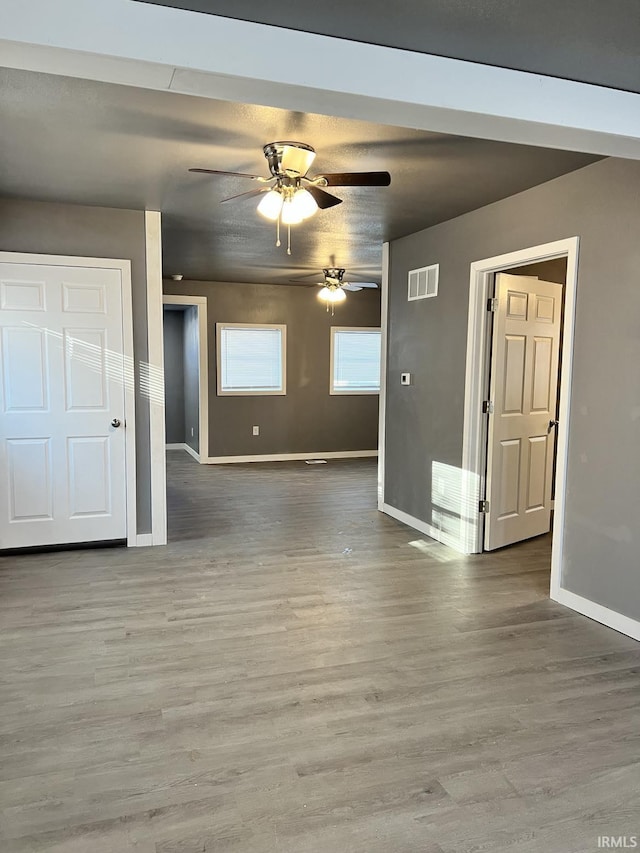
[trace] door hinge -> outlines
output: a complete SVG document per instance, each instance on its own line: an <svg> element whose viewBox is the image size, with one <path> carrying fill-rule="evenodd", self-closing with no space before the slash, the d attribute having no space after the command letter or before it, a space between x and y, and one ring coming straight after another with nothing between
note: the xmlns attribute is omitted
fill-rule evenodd
<svg viewBox="0 0 640 853"><path fill-rule="evenodd" d="M479 503L478 508L478 512L481 513L488 513L489 511L489 501L487 500L480 500Z"/></svg>
<svg viewBox="0 0 640 853"><path fill-rule="evenodd" d="M494 297L488 299L487 304L487 311L494 313L498 310L498 298Z"/></svg>
<svg viewBox="0 0 640 853"><path fill-rule="evenodd" d="M494 405L493 401L487 400L482 402L482 414L494 414Z"/></svg>

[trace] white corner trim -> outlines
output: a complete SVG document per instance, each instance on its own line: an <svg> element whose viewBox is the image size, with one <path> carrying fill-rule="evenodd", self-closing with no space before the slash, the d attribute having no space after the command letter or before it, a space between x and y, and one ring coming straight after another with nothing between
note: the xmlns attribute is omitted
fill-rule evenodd
<svg viewBox="0 0 640 853"><path fill-rule="evenodd" d="M384 502L379 510L391 517L441 543L462 554L466 553L460 546L460 542L457 537L453 537L429 524Z"/></svg>
<svg viewBox="0 0 640 853"><path fill-rule="evenodd" d="M137 538L137 483L136 460L135 373L135 360L133 336L133 309L132 296L131 265L130 261L125 261L122 273L123 296L122 307L122 318L125 364L125 437L126 459L127 503L127 544L129 548Z"/></svg>
<svg viewBox="0 0 640 853"><path fill-rule="evenodd" d="M154 545L153 539L153 535L150 533L143 534L138 534L133 542L128 543L130 547L148 547Z"/></svg>
<svg viewBox="0 0 640 853"><path fill-rule="evenodd" d="M164 545L167 541L165 423L163 331L162 263L161 246L161 214L156 211L145 211L146 274L148 341L148 363L141 366L141 392L148 397L150 412L150 431L151 517L153 545Z"/></svg>
<svg viewBox="0 0 640 853"><path fill-rule="evenodd" d="M200 454L195 451L192 447L186 443L169 443L165 446L167 450L183 450L193 457L197 462L201 462Z"/></svg>
<svg viewBox="0 0 640 853"><path fill-rule="evenodd" d="M384 242L382 248L381 306L381 370L380 377L378 442L379 446L378 459L378 479L377 492L378 510L383 512L385 484L385 453L386 431L386 397L387 381L388 347L387 341L388 335L389 276L390 266L390 242Z"/></svg>
<svg viewBox="0 0 640 853"><path fill-rule="evenodd" d="M553 598L554 590L559 590L562 584L562 573L564 546L564 533L566 509L566 494L571 394L573 371L574 338L578 274L579 237L566 240L567 267L564 294L564 326L562 336L560 359L560 394L557 431L556 468L554 502L550 593Z"/></svg>
<svg viewBox="0 0 640 853"><path fill-rule="evenodd" d="M636 640L640 641L640 622L632 619L563 588L551 593L551 599L583 615Z"/></svg>
<svg viewBox="0 0 640 853"><path fill-rule="evenodd" d="M237 456L228 456L210 457L206 460L207 464L226 464L262 462L300 461L318 459L338 459L361 458L378 457L378 450L365 450L355 451L339 451L307 453L272 454Z"/></svg>

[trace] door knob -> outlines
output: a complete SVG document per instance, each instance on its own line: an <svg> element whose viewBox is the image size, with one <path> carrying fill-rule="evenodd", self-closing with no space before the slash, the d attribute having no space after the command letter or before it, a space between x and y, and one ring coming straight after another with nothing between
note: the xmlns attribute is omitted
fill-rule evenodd
<svg viewBox="0 0 640 853"><path fill-rule="evenodd" d="M558 420L550 420L549 423L547 433L550 434L550 433L553 428L558 426L559 422Z"/></svg>
<svg viewBox="0 0 640 853"><path fill-rule="evenodd" d="M117 428L121 426L121 421L117 418L113 418L111 422L111 426L115 428Z"/></svg>

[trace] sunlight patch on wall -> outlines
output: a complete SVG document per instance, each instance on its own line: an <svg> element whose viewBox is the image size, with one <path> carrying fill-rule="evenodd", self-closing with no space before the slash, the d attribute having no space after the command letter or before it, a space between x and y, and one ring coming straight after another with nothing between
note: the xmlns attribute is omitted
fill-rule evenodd
<svg viewBox="0 0 640 853"><path fill-rule="evenodd" d="M432 511L431 524L439 533L439 541L466 553L472 553L474 550L479 520L478 508L479 478L476 474L461 469L461 468L434 461L432 465L432 492L431 497Z"/></svg>

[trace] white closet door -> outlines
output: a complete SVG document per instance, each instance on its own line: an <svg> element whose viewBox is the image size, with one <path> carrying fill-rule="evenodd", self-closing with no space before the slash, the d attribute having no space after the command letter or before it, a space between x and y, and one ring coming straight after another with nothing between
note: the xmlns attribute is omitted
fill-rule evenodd
<svg viewBox="0 0 640 853"><path fill-rule="evenodd" d="M0 430L0 548L12 548L126 538L126 473L124 408L125 380L132 381L132 366L124 364L123 347L121 274L118 270L0 262L1 419Z"/></svg>

